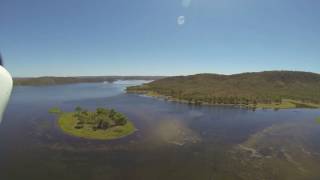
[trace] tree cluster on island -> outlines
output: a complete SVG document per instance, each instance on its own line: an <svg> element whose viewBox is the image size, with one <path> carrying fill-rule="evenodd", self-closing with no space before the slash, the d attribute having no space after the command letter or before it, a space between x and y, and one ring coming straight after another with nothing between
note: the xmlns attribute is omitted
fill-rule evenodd
<svg viewBox="0 0 320 180"><path fill-rule="evenodd" d="M97 108L95 112L90 112L87 110L80 107L76 107L75 109L74 118L76 118L77 122L76 126L73 128L80 129L81 129L85 127L91 127L93 131L98 130L106 130L113 127L118 126L124 126L127 122L128 121L127 117L120 113L115 111L114 109L98 108Z"/></svg>

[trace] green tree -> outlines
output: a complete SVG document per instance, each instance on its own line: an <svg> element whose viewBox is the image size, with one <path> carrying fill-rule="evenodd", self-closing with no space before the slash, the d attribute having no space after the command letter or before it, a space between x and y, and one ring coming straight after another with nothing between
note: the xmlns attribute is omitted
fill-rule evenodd
<svg viewBox="0 0 320 180"><path fill-rule="evenodd" d="M104 108L97 108L96 110L96 114L101 115L99 114L108 115L109 114L108 110Z"/></svg>
<svg viewBox="0 0 320 180"><path fill-rule="evenodd" d="M78 105L75 109L76 112L80 113L82 110L83 109L79 106Z"/></svg>
<svg viewBox="0 0 320 180"><path fill-rule="evenodd" d="M96 118L96 127L99 129L106 129L110 127L111 123L111 119L105 114L98 114Z"/></svg>
<svg viewBox="0 0 320 180"><path fill-rule="evenodd" d="M75 112L74 117L78 119L79 121L81 114L82 108L78 106L75 108Z"/></svg>
<svg viewBox="0 0 320 180"><path fill-rule="evenodd" d="M110 118L113 119L114 119L114 116L118 113L113 109L111 109L109 115Z"/></svg>
<svg viewBox="0 0 320 180"><path fill-rule="evenodd" d="M111 125L110 121L111 123L111 121L108 117L104 119L103 119L101 123L101 129L106 129L110 127Z"/></svg>
<svg viewBox="0 0 320 180"><path fill-rule="evenodd" d="M125 125L127 123L127 119L124 115L120 113L116 113L113 120L114 120L116 126L123 125Z"/></svg>

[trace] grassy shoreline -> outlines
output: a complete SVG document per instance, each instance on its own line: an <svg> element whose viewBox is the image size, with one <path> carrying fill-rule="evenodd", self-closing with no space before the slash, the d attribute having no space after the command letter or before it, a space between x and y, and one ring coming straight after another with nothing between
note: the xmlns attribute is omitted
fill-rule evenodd
<svg viewBox="0 0 320 180"><path fill-rule="evenodd" d="M141 91L137 90L127 90L127 93L137 94L141 94L147 96L166 100L168 101L182 103L187 104L196 105L221 106L236 106L253 109L284 109L305 108L312 108L312 109L316 108L320 108L320 105L318 104L311 103L307 103L300 101L288 99L284 99L279 103L273 103L265 104L261 103L253 104L229 104L219 103L221 104L216 103L198 102L191 101L193 102L188 101L184 99L179 99L168 96L163 95L158 93L154 91L142 90Z"/></svg>

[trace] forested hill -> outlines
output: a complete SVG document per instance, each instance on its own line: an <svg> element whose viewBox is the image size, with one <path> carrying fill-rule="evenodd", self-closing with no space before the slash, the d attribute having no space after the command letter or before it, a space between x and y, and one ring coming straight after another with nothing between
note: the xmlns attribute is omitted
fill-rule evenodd
<svg viewBox="0 0 320 180"><path fill-rule="evenodd" d="M68 84L81 83L85 83L106 82L113 82L119 80L155 80L160 79L165 77L157 76L83 76L81 77L46 77L26 78L14 78L14 85L17 86L34 86L55 85Z"/></svg>
<svg viewBox="0 0 320 180"><path fill-rule="evenodd" d="M265 71L267 72L250 73L246 73L230 75L206 74L202 74L187 76L170 77L154 81L150 83L140 86L130 87L126 90L129 92L145 93L150 92L156 93L181 100L192 102L203 102L215 104L225 103L226 104L239 104L244 103L248 104L281 102L284 99L298 100L307 102L320 103L320 74L306 72L286 71Z"/></svg>

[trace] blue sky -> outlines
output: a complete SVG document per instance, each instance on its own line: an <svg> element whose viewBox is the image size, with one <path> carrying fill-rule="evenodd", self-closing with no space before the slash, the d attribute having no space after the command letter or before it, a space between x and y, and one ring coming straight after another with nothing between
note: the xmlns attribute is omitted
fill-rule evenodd
<svg viewBox="0 0 320 180"><path fill-rule="evenodd" d="M6 66L14 76L41 76L48 75L63 76L86 75L182 75L200 73L219 73L228 74L251 71L276 70L295 70L310 71L320 73L320 1L316 0L136 0L18 0L0 0L0 50L5 61Z"/></svg>

